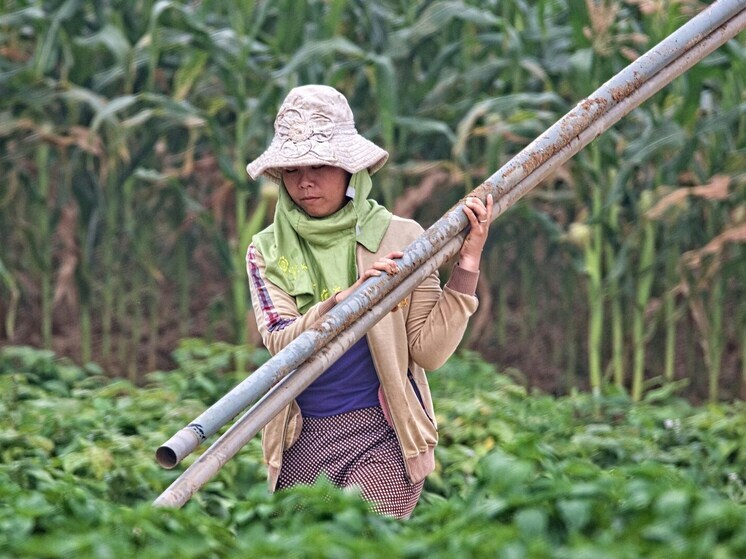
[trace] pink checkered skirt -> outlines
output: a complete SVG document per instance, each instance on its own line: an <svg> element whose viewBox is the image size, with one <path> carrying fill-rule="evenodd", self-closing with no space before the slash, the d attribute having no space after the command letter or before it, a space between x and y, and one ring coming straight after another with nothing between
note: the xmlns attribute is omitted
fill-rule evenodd
<svg viewBox="0 0 746 559"><path fill-rule="evenodd" d="M386 420L380 407L376 406L321 418L304 417L302 430L298 441L285 451L278 481L277 489L283 489L299 484L313 484L322 472L338 487L359 486L364 498L372 504L373 510L381 514L401 518L408 518L418 502L424 482L413 484L408 480L400 447L394 431Z"/></svg>

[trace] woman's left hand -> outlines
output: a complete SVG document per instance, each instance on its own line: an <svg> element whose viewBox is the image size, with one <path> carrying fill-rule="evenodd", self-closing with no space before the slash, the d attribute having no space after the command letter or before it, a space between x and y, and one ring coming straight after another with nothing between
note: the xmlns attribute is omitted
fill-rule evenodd
<svg viewBox="0 0 746 559"><path fill-rule="evenodd" d="M390 275L396 275L399 271L398 264L393 260L403 258L403 252L399 251L394 251L378 259L373 263L371 267L363 272L359 278L353 285L346 289L336 293L333 297L336 305L345 299L366 280L370 278L379 276L384 272Z"/></svg>
<svg viewBox="0 0 746 559"><path fill-rule="evenodd" d="M486 206L479 198L473 197L467 197L464 203L463 210L469 221L471 228L461 248L459 261L458 265L465 270L475 272L479 271L482 250L485 244L492 219L493 209L493 198L491 194L488 194Z"/></svg>

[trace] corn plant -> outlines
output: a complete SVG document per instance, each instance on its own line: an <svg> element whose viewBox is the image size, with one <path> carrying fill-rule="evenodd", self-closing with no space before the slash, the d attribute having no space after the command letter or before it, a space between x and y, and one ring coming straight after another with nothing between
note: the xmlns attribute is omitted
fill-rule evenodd
<svg viewBox="0 0 746 559"><path fill-rule="evenodd" d="M376 177L374 194L391 208L434 172L448 174L447 185L410 211L426 227L596 87L702 7L695 2L647 2L420 0L409 2L295 1L106 2L6 0L0 4L0 167L5 180L0 191L0 278L5 335L53 345L58 335L81 340L79 358L119 363L120 373L138 377L167 353L175 338L198 334L245 343L249 305L243 260L248 238L269 221L272 205L243 171L247 161L259 155L271 139L273 117L285 93L296 84L318 82L336 86L350 99L359 130L391 152L390 162ZM640 396L650 385L690 374L704 358L705 346L721 354L721 371L711 373L723 383L743 349L742 332L729 325L740 296L736 271L744 255L733 248L708 258L723 258L722 278L689 300L680 285L699 285L699 270L680 266L681 254L700 249L739 222L733 216L745 205L741 186L709 213L702 211L703 198L692 193L676 216L648 218L642 208L641 193L692 188L722 174L740 185L744 168L746 51L742 35L682 76L611 130L495 224L484 259L496 325L473 337L471 344L498 361L565 386L590 386L598 396L608 380ZM589 244L557 243L560 229L589 230ZM721 328L703 330L691 316L699 296L706 316ZM75 225L61 224L67 208L77 216ZM72 295L55 301L55 292Z"/></svg>

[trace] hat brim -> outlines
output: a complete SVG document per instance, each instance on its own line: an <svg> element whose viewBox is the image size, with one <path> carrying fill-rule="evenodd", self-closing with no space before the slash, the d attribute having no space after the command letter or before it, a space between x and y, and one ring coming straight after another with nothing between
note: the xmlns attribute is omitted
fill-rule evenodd
<svg viewBox="0 0 746 559"><path fill-rule="evenodd" d="M342 168L353 174L367 168L371 176L384 165L388 158L389 153L356 132L351 134L335 134L331 140L321 145L301 145L299 149L305 153L298 153L298 146L293 146L294 150L290 155L284 142L275 137L270 145L262 155L247 165L246 169L249 175L255 180L262 176L278 184L282 184L281 175L282 169L305 166L324 165L329 165Z"/></svg>

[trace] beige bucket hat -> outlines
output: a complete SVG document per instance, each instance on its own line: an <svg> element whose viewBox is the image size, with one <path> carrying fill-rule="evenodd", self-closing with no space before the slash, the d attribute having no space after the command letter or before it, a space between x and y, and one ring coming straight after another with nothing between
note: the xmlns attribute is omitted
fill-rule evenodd
<svg viewBox="0 0 746 559"><path fill-rule="evenodd" d="M344 95L332 87L321 85L306 85L291 89L280 108L274 123L275 133L270 145L262 155L247 165L246 170L253 179L263 176L281 185L281 168L317 165L329 165L340 167L353 174L367 168L371 175L382 167L388 158L387 152L362 136L356 130L352 111Z"/></svg>

